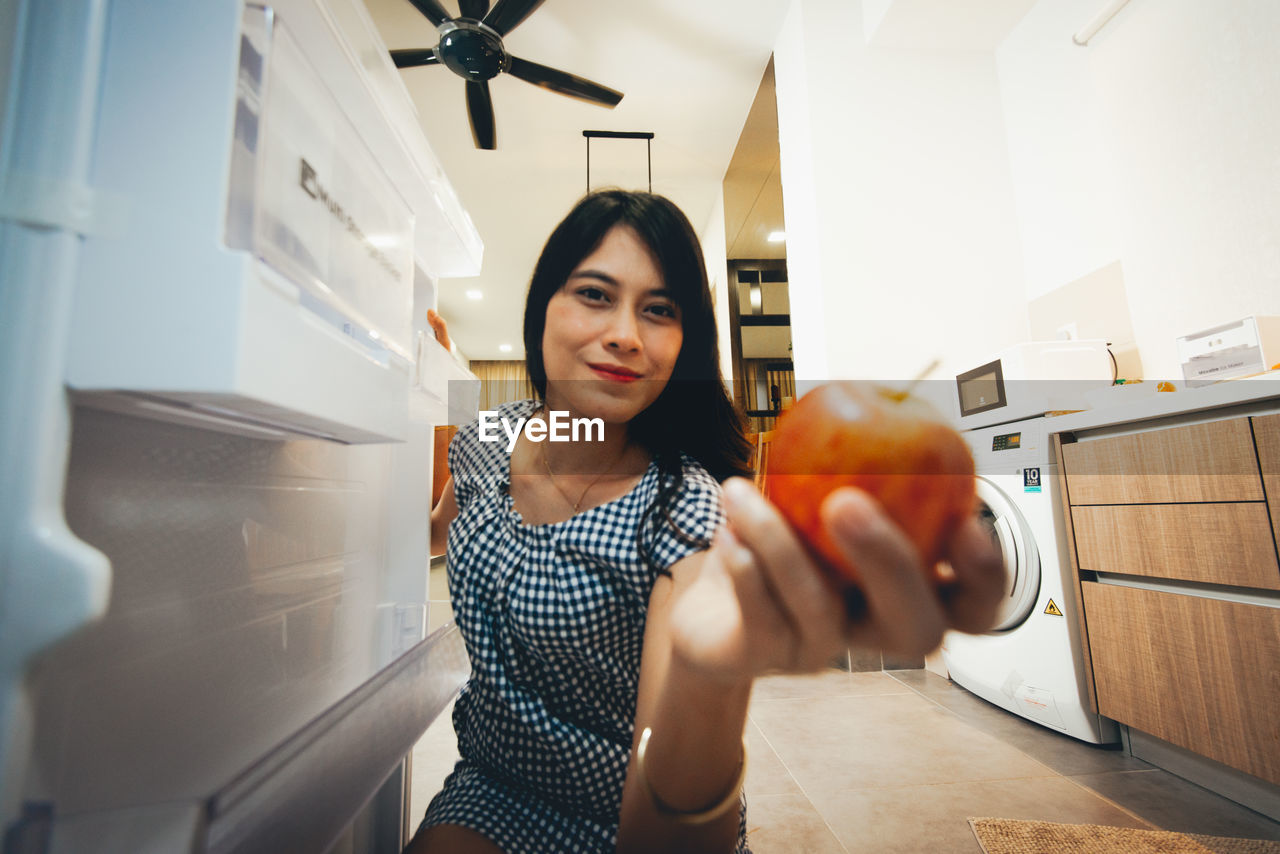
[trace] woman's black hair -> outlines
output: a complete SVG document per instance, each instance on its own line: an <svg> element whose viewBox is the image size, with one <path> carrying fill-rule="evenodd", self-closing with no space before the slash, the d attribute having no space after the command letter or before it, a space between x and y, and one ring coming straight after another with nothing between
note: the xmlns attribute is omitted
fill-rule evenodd
<svg viewBox="0 0 1280 854"><path fill-rule="evenodd" d="M523 332L527 371L539 397L545 399L547 378L541 350L548 303L581 261L599 246L607 233L618 224L630 227L649 248L679 309L684 339L670 380L658 398L630 423L630 437L648 448L664 475L664 487L655 503L669 519L668 501L678 491L681 479L681 451L699 462L718 482L735 475L750 476L750 446L744 434L742 417L729 398L720 371L716 326L703 256L697 236L685 214L671 200L657 194L609 189L585 195L551 234L534 269L526 303Z"/></svg>

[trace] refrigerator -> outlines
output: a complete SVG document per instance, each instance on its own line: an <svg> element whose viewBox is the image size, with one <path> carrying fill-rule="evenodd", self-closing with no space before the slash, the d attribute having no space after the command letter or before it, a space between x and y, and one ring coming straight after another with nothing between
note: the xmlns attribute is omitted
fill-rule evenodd
<svg viewBox="0 0 1280 854"><path fill-rule="evenodd" d="M12 0L0 7L0 651L0 849L5 854L40 852L399 852L418 817L407 815L407 756L468 675L466 655L454 625L428 626L429 521L434 427L475 418L480 384L428 331L441 280L479 273L483 243L443 170L361 0L155 2L151 0Z"/></svg>

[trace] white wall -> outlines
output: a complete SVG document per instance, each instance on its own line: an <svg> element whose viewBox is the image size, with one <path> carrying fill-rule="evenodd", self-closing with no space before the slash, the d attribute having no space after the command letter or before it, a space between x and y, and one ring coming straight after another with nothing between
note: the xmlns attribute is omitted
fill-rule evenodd
<svg viewBox="0 0 1280 854"><path fill-rule="evenodd" d="M1272 0L1231 0L1212 4L1192 0L1137 1L1090 45L1090 68L1108 145L1115 159L1120 218L1119 239L1136 339L1149 377L1181 376L1174 341L1179 336L1253 313L1280 314L1280 83L1280 4Z"/></svg>
<svg viewBox="0 0 1280 854"><path fill-rule="evenodd" d="M1030 301L1119 259L1115 171L1107 148L1089 70L1090 50L1074 44L1070 36L1097 12L1101 0L1041 0L1006 38L996 53L1020 233L1025 287Z"/></svg>
<svg viewBox="0 0 1280 854"><path fill-rule="evenodd" d="M797 378L804 380L849 377L889 380L911 378L936 357L943 361L935 376L955 374L996 349L1027 337L1027 315L1004 125L994 55L990 51L884 50L865 45L861 3L844 0L795 0L774 49Z"/></svg>
<svg viewBox="0 0 1280 854"><path fill-rule="evenodd" d="M705 224L700 238L709 281L713 296L716 321L721 375L727 383L732 383L733 373L730 334L729 302L730 297L727 287L727 245L723 191L717 192L712 211Z"/></svg>
<svg viewBox="0 0 1280 854"><path fill-rule="evenodd" d="M1275 47L1280 41L1280 5L1272 0L1239 0L1210 4L1188 0L1134 0L1083 49L1072 45L1069 36L1098 11L1094 0L1041 0L998 51L1024 247L1028 294L1033 298L1071 285L1076 278L1118 259L1124 271L1124 290L1141 361L1148 378L1181 377L1174 341L1178 336L1250 314L1280 314L1280 157L1275 156L1280 135L1280 70Z"/></svg>
<svg viewBox="0 0 1280 854"><path fill-rule="evenodd" d="M818 169L814 147L814 129L810 109L809 78L816 72L810 69L809 34L800 0L795 0L783 22L774 51L775 88L779 130L780 168L783 187L784 221L787 225L787 262L792 319L793 357L798 395L802 395L809 383L825 380L831 376L824 318L825 292L823 286L822 258L825 240L820 226L822 219L818 197Z"/></svg>
<svg viewBox="0 0 1280 854"><path fill-rule="evenodd" d="M1272 0L1134 0L1082 49L1070 37L1098 12L1101 0L1038 0L994 50L882 49L862 38L864 19L883 20L894 0L795 0L776 44L775 60L797 370L801 378L908 376L937 354L943 377L1028 334L1027 305L1048 297L1078 313L1080 300L1063 298L1106 267L1115 280L1113 300L1093 300L1095 316L1061 317L1092 328L1131 327L1138 359L1148 379L1179 378L1176 337L1250 314L1280 314L1280 61L1280 4Z"/></svg>

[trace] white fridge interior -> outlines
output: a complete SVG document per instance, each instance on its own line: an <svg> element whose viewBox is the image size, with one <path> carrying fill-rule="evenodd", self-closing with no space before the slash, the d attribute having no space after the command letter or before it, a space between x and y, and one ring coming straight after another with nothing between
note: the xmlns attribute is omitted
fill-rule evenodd
<svg viewBox="0 0 1280 854"><path fill-rule="evenodd" d="M474 418L479 383L433 340L425 320L441 279L478 273L483 244L424 137L411 103L360 0L283 0L267 5L231 0L159 4L142 0L23 0L6 8L0 227L0 769L0 819L5 851L264 851L397 850L410 818L403 815L403 758L469 672L465 654L451 625L425 637L433 427Z"/></svg>

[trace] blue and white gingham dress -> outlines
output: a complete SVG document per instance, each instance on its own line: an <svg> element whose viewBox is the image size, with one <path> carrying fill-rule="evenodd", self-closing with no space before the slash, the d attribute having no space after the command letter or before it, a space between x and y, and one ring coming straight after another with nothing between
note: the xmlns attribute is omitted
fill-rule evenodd
<svg viewBox="0 0 1280 854"><path fill-rule="evenodd" d="M621 498L550 525L525 525L512 503L507 442L480 442L476 423L460 430L449 448L449 460L459 512L449 531L447 558L452 605L471 660L472 674L457 700L453 716L461 758L428 808L423 825L458 824L482 833L509 854L614 851L620 803L632 741L645 620L650 592L658 575L680 559L706 547L722 519L719 485L695 460L683 457L683 483L671 511L672 520L701 544L684 543L664 520L655 532L646 521L647 561L637 546L637 531L660 487L661 473L653 463L635 488ZM503 405L498 412L513 421L537 411L536 400ZM745 853L745 801L740 822L738 850Z"/></svg>

